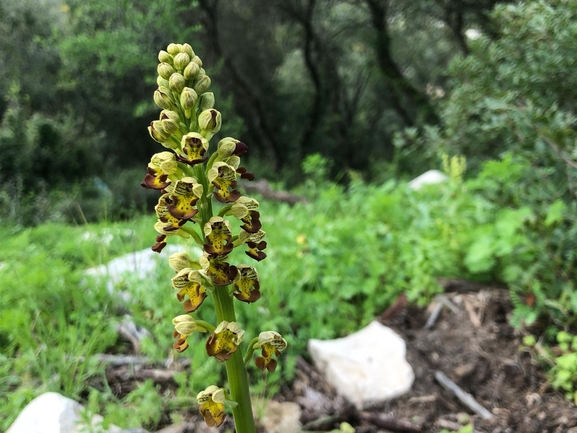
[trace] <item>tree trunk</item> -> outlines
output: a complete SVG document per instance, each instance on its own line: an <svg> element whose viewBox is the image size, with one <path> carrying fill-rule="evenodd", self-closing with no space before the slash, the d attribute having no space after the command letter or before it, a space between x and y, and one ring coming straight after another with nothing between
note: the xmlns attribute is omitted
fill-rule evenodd
<svg viewBox="0 0 577 433"><path fill-rule="evenodd" d="M392 57L390 46L391 42L387 26L388 0L365 0L370 12L372 25L376 33L376 39L375 48L380 70L391 87L394 95L396 95L396 100L393 107L408 126L413 126L425 123L433 124L438 122L439 120L432 106L425 95L417 90L402 73Z"/></svg>
<svg viewBox="0 0 577 433"><path fill-rule="evenodd" d="M236 112L241 115L258 141L257 146L263 149L268 154L268 159L275 170L280 169L280 158L283 154L280 150L280 145L276 140L274 132L268 123L261 103L258 97L249 84L241 75L229 56L226 55L220 43L218 24L218 0L199 0L199 5L206 15L205 28L208 36L207 41L210 45L215 55L219 58L223 59L225 73L228 73L233 83L233 87L234 101L237 108Z"/></svg>

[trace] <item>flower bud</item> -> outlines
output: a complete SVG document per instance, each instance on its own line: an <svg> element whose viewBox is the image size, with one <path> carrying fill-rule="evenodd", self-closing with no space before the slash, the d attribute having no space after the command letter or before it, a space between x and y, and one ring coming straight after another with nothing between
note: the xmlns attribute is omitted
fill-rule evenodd
<svg viewBox="0 0 577 433"><path fill-rule="evenodd" d="M185 68L183 73L186 80L194 80L198 74L200 70L200 68L197 63L191 62Z"/></svg>
<svg viewBox="0 0 577 433"><path fill-rule="evenodd" d="M177 333L187 336L190 336L197 328L197 324L195 320L191 316L187 314L183 314L173 318L172 322Z"/></svg>
<svg viewBox="0 0 577 433"><path fill-rule="evenodd" d="M163 127L161 121L157 120L152 122L148 128L149 133L152 138L156 141L160 143L162 143L168 139L169 135L165 132Z"/></svg>
<svg viewBox="0 0 577 433"><path fill-rule="evenodd" d="M200 265L197 261L193 261L189 256L189 255L183 252L173 253L169 258L169 266L178 273L183 269L187 268L196 269L200 269Z"/></svg>
<svg viewBox="0 0 577 433"><path fill-rule="evenodd" d="M194 90L199 94L203 93L209 88L211 84L211 80L209 76L207 75L199 75L195 80L193 86Z"/></svg>
<svg viewBox="0 0 577 433"><path fill-rule="evenodd" d="M167 109L171 109L173 106L173 100L166 88L161 87L155 91L153 97L154 101L160 108Z"/></svg>
<svg viewBox="0 0 577 433"><path fill-rule="evenodd" d="M217 151L221 160L230 156L235 152L237 145L240 141L230 137L226 137L218 142L217 147Z"/></svg>
<svg viewBox="0 0 577 433"><path fill-rule="evenodd" d="M158 168L164 174L170 175L175 173L178 167L175 155L173 152L164 151L153 155L150 162L147 166L153 169L158 173Z"/></svg>
<svg viewBox="0 0 577 433"><path fill-rule="evenodd" d="M160 76L158 76L156 81L159 88L160 87L164 87L168 88L169 86L169 81L165 79Z"/></svg>
<svg viewBox="0 0 577 433"><path fill-rule="evenodd" d="M191 110L194 106L197 100L198 96L196 92L192 89L188 87L185 87L182 91L181 95L180 96L180 103L183 109L187 110Z"/></svg>
<svg viewBox="0 0 577 433"><path fill-rule="evenodd" d="M158 55L158 59L160 63L166 63L171 64L173 60L172 56L167 52L163 50L161 50Z"/></svg>
<svg viewBox="0 0 577 433"><path fill-rule="evenodd" d="M188 54L191 59L195 57L195 54L191 46L187 43L186 43L182 45L181 52Z"/></svg>
<svg viewBox="0 0 577 433"><path fill-rule="evenodd" d="M160 114L160 120L162 124L162 127L167 134L172 134L176 133L179 129L180 125L180 118L179 114L174 111L168 110L162 110Z"/></svg>
<svg viewBox="0 0 577 433"><path fill-rule="evenodd" d="M201 59L197 56L193 56L191 61L195 63L201 68L202 68L203 63Z"/></svg>
<svg viewBox="0 0 577 433"><path fill-rule="evenodd" d="M182 70L186 68L186 67L190 62L190 58L188 54L182 52L177 54L174 58L174 67L178 70Z"/></svg>
<svg viewBox="0 0 577 433"><path fill-rule="evenodd" d="M176 54L180 53L180 50L177 44L172 43L168 45L167 49L168 53L169 53L173 56L178 55Z"/></svg>
<svg viewBox="0 0 577 433"><path fill-rule="evenodd" d="M180 94L185 86L185 78L179 73L173 73L170 77L168 81L169 81L169 88L175 92L179 94Z"/></svg>
<svg viewBox="0 0 577 433"><path fill-rule="evenodd" d="M163 62L158 65L157 68L158 75L167 80L169 79L171 75L175 72L175 70L169 63Z"/></svg>
<svg viewBox="0 0 577 433"><path fill-rule="evenodd" d="M205 130L214 133L218 132L220 130L222 122L221 115L219 111L212 109L206 110L200 113L198 120L199 126L201 130Z"/></svg>
<svg viewBox="0 0 577 433"><path fill-rule="evenodd" d="M201 111L208 110L212 108L214 108L215 100L214 93L212 92L206 92L201 95L200 100L199 106Z"/></svg>

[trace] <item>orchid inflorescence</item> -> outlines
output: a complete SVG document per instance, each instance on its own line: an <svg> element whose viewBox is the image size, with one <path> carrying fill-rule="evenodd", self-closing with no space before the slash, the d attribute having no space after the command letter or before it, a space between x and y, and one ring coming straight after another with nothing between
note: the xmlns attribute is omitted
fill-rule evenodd
<svg viewBox="0 0 577 433"><path fill-rule="evenodd" d="M266 234L262 229L258 201L240 194L237 182L239 178L253 181L254 175L241 165L241 158L248 150L247 144L231 137L222 138L212 150L209 141L222 127L222 114L214 108L215 100L214 93L208 91L211 81L203 67L203 63L189 44L171 44L158 55L158 88L154 93L154 102L162 109L159 119L152 122L148 128L151 137L168 150L152 155L142 185L146 188L158 190L161 194L155 209L158 220L153 228L159 233L152 251L161 252L172 235L193 240L203 251L202 256L195 260L183 251L170 256L169 263L176 273L172 280L172 285L185 313L173 318L175 342L173 346L179 353L187 349L189 337L195 332L210 332L206 345L206 353L226 365L231 391L212 385L197 395L200 412L209 426L219 426L224 422L225 401L231 404L238 433L254 431L245 365L251 358L254 350L261 349L263 354L255 359L256 366L263 370L274 371L277 365L276 357L286 348L286 341L275 331L264 331L250 342L244 361L238 350L245 333L236 321L233 299L246 303L256 302L261 296L258 273L254 267L246 264L232 265L228 258L234 248L246 248L246 255L258 262L266 258ZM199 309L209 294L214 297L217 320L216 326L194 318L191 314ZM212 206L218 202L220 207L215 214Z"/></svg>

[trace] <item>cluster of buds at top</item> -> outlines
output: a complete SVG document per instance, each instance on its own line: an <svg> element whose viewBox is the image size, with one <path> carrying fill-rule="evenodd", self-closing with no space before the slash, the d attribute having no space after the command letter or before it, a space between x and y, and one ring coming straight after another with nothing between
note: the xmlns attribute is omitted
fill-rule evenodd
<svg viewBox="0 0 577 433"><path fill-rule="evenodd" d="M261 296L258 273L254 267L246 264L233 265L228 261L233 248L244 248L246 255L258 262L266 258L266 243L257 200L242 195L238 183L239 179L254 180L254 175L241 165L241 157L247 153L248 147L242 142L231 137L222 138L211 150L210 141L221 129L222 115L215 107L215 95L208 91L211 81L203 67L203 63L188 44L170 44L165 51L160 51L157 82L158 88L154 93L154 101L161 110L159 119L152 121L148 129L151 137L167 150L153 155L141 186L161 192L155 210L158 219L154 227L159 234L152 249L159 253L166 246L168 237L175 236L192 239L203 251L202 256L192 260L185 252L173 254L168 261L176 273L171 283L185 312L173 319L175 342L173 346L180 353L189 347L189 337L195 332L210 332L205 345L207 354L222 362L227 362L235 353L243 340L244 332L237 322L222 320L215 326L192 317L211 293L219 293L245 303L255 303ZM287 345L279 334L269 330L249 344L249 355L257 348L262 349L262 356L255 358L256 366L264 370L273 371L278 363L271 356L278 355ZM197 396L201 412L207 424L219 426L224 420L224 389L212 386ZM213 212L213 205L220 205L218 212Z"/></svg>

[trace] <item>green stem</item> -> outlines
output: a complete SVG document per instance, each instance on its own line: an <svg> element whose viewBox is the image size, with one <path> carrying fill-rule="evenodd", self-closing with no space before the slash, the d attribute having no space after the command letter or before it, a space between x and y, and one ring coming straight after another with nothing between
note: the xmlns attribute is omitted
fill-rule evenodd
<svg viewBox="0 0 577 433"><path fill-rule="evenodd" d="M180 227L180 229L191 235L198 245L202 247L204 243L200 236L196 231L196 230L191 227L184 225Z"/></svg>
<svg viewBox="0 0 577 433"><path fill-rule="evenodd" d="M231 399L239 404L232 408L237 433L256 433L255 425L252 410L247 371L240 350L236 350L229 359L225 363L231 394ZM227 287L216 287L214 293L214 299L218 322L225 320L229 322L236 322L233 300L229 294Z"/></svg>
<svg viewBox="0 0 577 433"><path fill-rule="evenodd" d="M214 326L207 322L202 320L195 319L196 324L202 328L206 329L207 331L211 333L214 332L215 328Z"/></svg>
<svg viewBox="0 0 577 433"><path fill-rule="evenodd" d="M254 337L249 344L247 351L244 358L244 362L245 366L250 362L254 352L254 345L258 343L258 337Z"/></svg>

